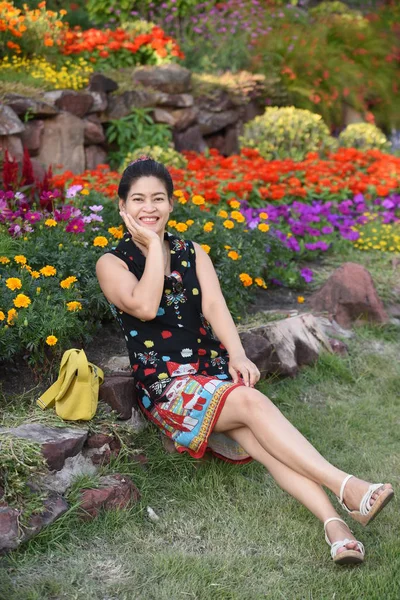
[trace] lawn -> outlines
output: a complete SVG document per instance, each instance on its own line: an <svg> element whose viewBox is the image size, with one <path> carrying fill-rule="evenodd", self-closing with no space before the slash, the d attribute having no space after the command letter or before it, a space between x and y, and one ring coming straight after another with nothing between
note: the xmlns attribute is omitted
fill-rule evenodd
<svg viewBox="0 0 400 600"><path fill-rule="evenodd" d="M145 452L149 460L146 471L131 463L125 454L115 460L111 470L131 476L143 495L141 501L130 510L104 514L92 522L83 523L77 519L75 506L50 528L19 550L2 559L0 573L0 600L78 600L89 597L93 600L212 599L224 600L293 599L335 599L345 597L396 600L400 590L400 556L398 511L395 500L367 529L349 519L355 534L366 545L366 561L360 568L335 567L331 561L320 523L300 505L279 488L260 464L233 467L215 459L202 463L185 456L164 454L155 428L150 427L137 437L134 444ZM371 481L390 481L396 488L400 477L399 423L400 419L400 344L398 327L366 327L356 328L356 335L349 343L348 357L323 356L316 366L304 369L296 379L263 381L259 386L328 460L343 469ZM146 509L150 505L161 519L157 522L149 521Z"/></svg>

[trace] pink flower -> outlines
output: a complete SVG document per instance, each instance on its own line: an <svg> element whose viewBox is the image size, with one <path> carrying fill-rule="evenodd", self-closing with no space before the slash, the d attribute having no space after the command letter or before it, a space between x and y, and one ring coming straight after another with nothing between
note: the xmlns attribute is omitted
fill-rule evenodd
<svg viewBox="0 0 400 600"><path fill-rule="evenodd" d="M70 232L76 234L85 232L85 224L82 218L73 218L68 224L65 229L66 232Z"/></svg>

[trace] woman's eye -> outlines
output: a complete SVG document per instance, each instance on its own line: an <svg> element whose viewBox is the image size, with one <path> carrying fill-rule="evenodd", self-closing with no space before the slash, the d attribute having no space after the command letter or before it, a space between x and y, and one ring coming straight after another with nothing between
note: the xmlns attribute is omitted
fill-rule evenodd
<svg viewBox="0 0 400 600"><path fill-rule="evenodd" d="M160 198L156 198L156 201L162 201L165 199L162 197L158 197Z"/></svg>

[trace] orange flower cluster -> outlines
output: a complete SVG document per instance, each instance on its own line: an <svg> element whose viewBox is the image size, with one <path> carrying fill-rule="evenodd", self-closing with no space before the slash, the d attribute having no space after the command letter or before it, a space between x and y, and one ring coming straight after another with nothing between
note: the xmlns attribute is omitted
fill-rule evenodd
<svg viewBox="0 0 400 600"><path fill-rule="evenodd" d="M99 164L95 170L88 170L81 174L77 175L70 171L66 171L61 174L53 176L52 181L53 186L63 191L66 186L90 184L90 188L101 193L105 196L111 199L117 198L118 183L120 179L120 173L111 171L109 166L105 164Z"/></svg>
<svg viewBox="0 0 400 600"><path fill-rule="evenodd" d="M62 9L58 12L46 10L46 2L40 2L35 9L29 10L25 4L23 10L16 8L12 2L0 2L0 52L4 47L4 53L11 50L11 54L31 53L33 51L37 53L42 43L47 48L60 44L59 37L60 31L67 26L61 22L61 18L68 12Z"/></svg>
<svg viewBox="0 0 400 600"><path fill-rule="evenodd" d="M94 63L100 58L108 58L110 55L124 50L130 53L136 54L141 48L154 50L162 59L168 56L175 57L184 58L184 56L175 40L167 35L160 27L154 26L150 33L137 35L120 28L113 30L108 29L102 30L94 28L84 31L77 28L65 32L63 38L62 53L66 55L77 54L88 55L87 59Z"/></svg>

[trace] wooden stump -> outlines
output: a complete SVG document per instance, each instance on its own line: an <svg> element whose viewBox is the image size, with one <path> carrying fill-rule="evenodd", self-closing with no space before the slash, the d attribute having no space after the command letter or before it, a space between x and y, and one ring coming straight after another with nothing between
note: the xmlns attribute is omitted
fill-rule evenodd
<svg viewBox="0 0 400 600"><path fill-rule="evenodd" d="M332 349L328 339L319 326L316 318L310 313L277 321L253 328L241 333L240 337L248 358L254 362L260 370L262 379L272 374L295 376L301 366L311 364L316 361L321 352L325 351L331 353Z"/></svg>

